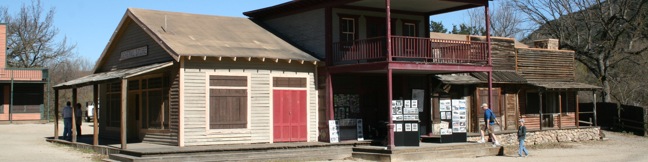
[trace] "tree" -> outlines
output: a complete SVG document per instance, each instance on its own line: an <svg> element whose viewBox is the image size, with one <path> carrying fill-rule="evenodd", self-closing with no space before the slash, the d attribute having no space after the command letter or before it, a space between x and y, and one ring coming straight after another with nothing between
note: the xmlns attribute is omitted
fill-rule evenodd
<svg viewBox="0 0 648 162"><path fill-rule="evenodd" d="M463 23L459 25L459 28L457 28L457 25L453 25L453 28L451 32L449 33L453 34L457 34L474 35L481 35L485 34L485 29L483 28L479 28L475 26L470 26Z"/></svg>
<svg viewBox="0 0 648 162"><path fill-rule="evenodd" d="M508 1L499 1L493 8L489 9L490 23L490 32L491 36L506 37L514 38L521 37L525 30L523 28L523 20L520 14L516 11L514 2ZM476 8L467 11L470 18L470 25L475 27L485 29L485 11L481 8Z"/></svg>
<svg viewBox="0 0 648 162"><path fill-rule="evenodd" d="M68 45L65 37L59 42L55 39L58 33L58 29L53 24L53 20L55 12L55 8L51 8L44 13L40 0L34 0L29 4L23 4L19 12L14 15L10 14L7 7L0 8L0 15L3 21L7 23L7 62L9 66L16 67L44 67L49 61L59 61L71 55L72 51L76 45Z"/></svg>
<svg viewBox="0 0 648 162"><path fill-rule="evenodd" d="M516 6L534 24L537 29L528 39L551 38L559 39L561 48L575 51L576 59L585 66L592 75L596 77L603 89L602 99L606 102L611 102L611 83L623 76L623 66L642 66L647 64L638 61L648 48L647 41L648 32L647 13L648 9L646 5L648 0L609 0L605 1L595 0L513 0Z"/></svg>
<svg viewBox="0 0 648 162"><path fill-rule="evenodd" d="M430 21L430 30L431 32L446 33L448 32L446 28L443 26L442 22Z"/></svg>

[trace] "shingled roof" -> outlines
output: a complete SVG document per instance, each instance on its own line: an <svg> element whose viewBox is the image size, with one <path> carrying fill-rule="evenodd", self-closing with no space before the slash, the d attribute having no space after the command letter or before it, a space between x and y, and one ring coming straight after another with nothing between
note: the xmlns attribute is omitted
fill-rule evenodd
<svg viewBox="0 0 648 162"><path fill-rule="evenodd" d="M173 50L173 54L180 56L203 56L226 57L257 57L281 59L289 59L309 61L318 61L318 59L295 47L248 19L244 18L206 15L150 10L129 8L128 12L132 13L133 19L140 24L152 34Z"/></svg>

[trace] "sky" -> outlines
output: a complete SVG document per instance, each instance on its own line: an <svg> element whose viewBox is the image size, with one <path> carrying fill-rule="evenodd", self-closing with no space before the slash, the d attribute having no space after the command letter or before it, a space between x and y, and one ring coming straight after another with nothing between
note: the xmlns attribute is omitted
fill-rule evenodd
<svg viewBox="0 0 648 162"><path fill-rule="evenodd" d="M68 43L76 44L75 54L82 57L93 63L97 61L125 13L127 8L137 8L168 11L224 16L245 17L242 13L244 12L280 4L291 0L191 0L41 0L45 11L54 6L56 12L54 16L54 26L59 29L59 40L66 36ZM443 23L446 28L451 28L453 24L460 24L468 20L464 10L456 12L433 16L431 20L444 22ZM11 15L17 13L20 9L23 3L30 4L31 0L1 0L0 5L8 8Z"/></svg>

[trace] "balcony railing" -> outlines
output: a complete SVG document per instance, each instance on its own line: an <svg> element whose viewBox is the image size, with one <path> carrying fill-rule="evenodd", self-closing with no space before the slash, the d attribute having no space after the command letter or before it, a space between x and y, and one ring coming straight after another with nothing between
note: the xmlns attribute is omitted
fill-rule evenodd
<svg viewBox="0 0 648 162"><path fill-rule="evenodd" d="M488 60L488 50L486 42L474 41L465 41L425 38L397 36L392 36L392 61L398 61L421 62L436 64L458 64L481 65L486 65ZM333 43L333 64L336 65L387 61L386 42L386 37L376 37L367 39L357 40L350 42L337 42Z"/></svg>

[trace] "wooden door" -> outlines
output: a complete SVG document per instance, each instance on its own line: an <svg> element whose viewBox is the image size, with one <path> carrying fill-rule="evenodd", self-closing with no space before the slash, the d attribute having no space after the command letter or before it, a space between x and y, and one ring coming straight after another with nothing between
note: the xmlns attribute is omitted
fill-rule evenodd
<svg viewBox="0 0 648 162"><path fill-rule="evenodd" d="M274 142L302 142L307 140L307 125L306 116L307 118L306 109L306 90L274 90L273 93L274 100L273 109L274 114L273 119L274 123Z"/></svg>

